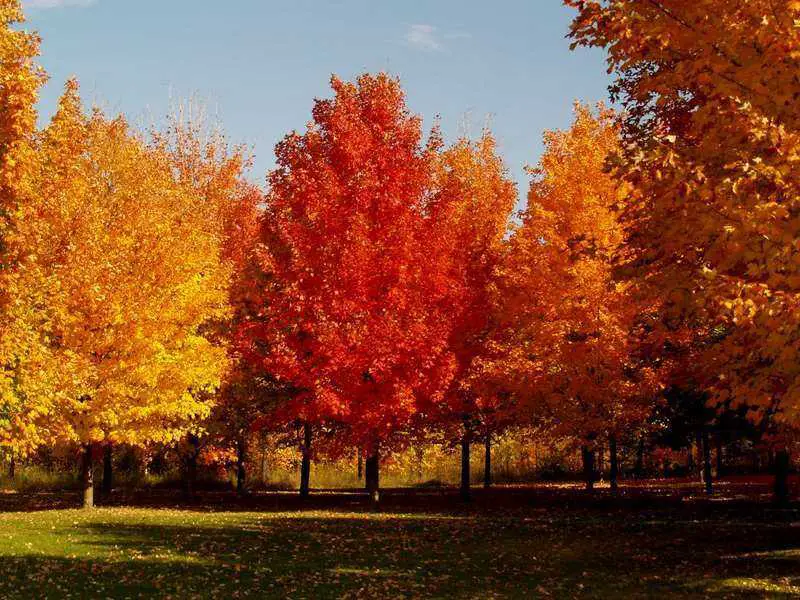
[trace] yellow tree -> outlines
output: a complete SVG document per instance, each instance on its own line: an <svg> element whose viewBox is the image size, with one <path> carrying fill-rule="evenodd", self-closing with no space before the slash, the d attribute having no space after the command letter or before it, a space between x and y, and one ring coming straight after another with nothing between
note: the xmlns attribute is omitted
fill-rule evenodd
<svg viewBox="0 0 800 600"><path fill-rule="evenodd" d="M533 178L521 224L510 240L503 283L509 336L507 378L518 380L516 385L532 412L556 424L560 432L580 439L589 486L594 472L592 446L602 439L607 439L611 450L612 483L616 487L617 437L633 424L641 423L649 413L649 401L653 394L649 369L642 368L635 357L636 347L631 336L639 309L628 283L615 281L615 259L623 241L623 232L615 211L630 193L630 188L617 182L605 169L606 158L618 148L619 138L612 112L600 107L596 114L587 106L576 105L574 122L570 130L549 132L545 137L545 152L538 166L529 170Z"/></svg>
<svg viewBox="0 0 800 600"><path fill-rule="evenodd" d="M168 154L180 182L193 189L198 201L197 211L205 211L208 222L218 225L223 259L231 268L228 294L231 311L229 318L219 322L213 331L214 338L224 343L228 349L231 366L215 399L215 410L208 422L197 422L187 436L185 459L187 469L185 483L189 492L192 488L200 446L209 437L202 434L212 433L215 438L236 443L239 466L239 483L243 485L247 435L251 424L263 413L264 397L273 398L264 387L264 375L242 367L232 339L242 322L254 314L255 254L258 227L264 201L261 189L245 180L245 171L251 165L244 146L231 146L219 125L209 119L201 102L190 101L178 103L167 120L165 128L151 130L152 143L159 150Z"/></svg>
<svg viewBox="0 0 800 600"><path fill-rule="evenodd" d="M796 109L800 88L800 27L800 3L794 0L671 0L627 0L616 2L569 0L579 12L571 28L575 44L607 47L609 68L617 77L613 91L626 110L622 129L627 142L619 171L641 190L640 198L628 206L626 215L631 271L662 306L664 338L694 331L704 355L700 359L707 383L716 393L716 401L747 404L758 421L797 425L800 415L800 265L797 241L800 237L800 115ZM780 454L781 473L788 469L788 455ZM786 486L779 482L779 495L785 496Z"/></svg>
<svg viewBox="0 0 800 600"><path fill-rule="evenodd" d="M53 440L77 443L83 448L83 476L86 506L92 506L91 457L95 444L114 442L137 444L153 441L169 442L181 437L192 420L209 415L208 395L219 383L226 364L225 349L213 343L206 330L209 323L228 316L227 291L230 267L222 260L220 224L210 219L194 189L180 181L169 154L135 136L122 118L109 120L96 110L88 119L82 112L76 83L70 82L52 121L40 137L35 178L39 195L16 232L33 268L25 285L41 290L41 303L35 308L42 318L54 387L46 409L25 415Z"/></svg>
<svg viewBox="0 0 800 600"><path fill-rule="evenodd" d="M17 28L23 17L18 0L0 0L0 447L10 448L10 453L25 452L38 442L38 432L19 418L24 405L32 409L44 393L44 387L39 386L39 394L29 385L26 395L21 393L20 384L38 371L34 365L39 357L34 315L31 311L35 303L15 303L10 301L20 288L19 263L25 259L25 255L16 238L15 227L21 218L21 199L30 192L30 169L32 162L32 140L36 124L35 105L44 74L34 61L39 52L39 41L36 35ZM17 368L21 360L32 368L25 372Z"/></svg>

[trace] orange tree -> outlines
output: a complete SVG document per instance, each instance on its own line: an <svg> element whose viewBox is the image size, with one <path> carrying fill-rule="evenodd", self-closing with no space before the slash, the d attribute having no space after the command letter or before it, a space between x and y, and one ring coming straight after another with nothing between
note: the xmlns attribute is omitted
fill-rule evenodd
<svg viewBox="0 0 800 600"><path fill-rule="evenodd" d="M505 353L501 353L501 371L512 382L527 412L556 426L556 432L580 439L588 483L591 487L593 472L593 445L606 438L611 450L612 485L616 486L618 437L634 424L641 424L650 413L650 400L653 395L651 371L637 357L637 347L632 336L639 310L629 284L615 280L615 258L623 241L622 228L617 219L616 207L630 195L630 188L620 184L605 171L605 160L620 144L612 113L601 106L595 115L588 107L577 105L574 125L567 131L548 132L545 137L545 152L538 166L530 170L533 177L522 221L510 241L502 282L505 301Z"/></svg>
<svg viewBox="0 0 800 600"><path fill-rule="evenodd" d="M46 369L51 387L46 406L26 411L25 419L46 431L49 440L80 444L83 449L83 476L86 506L92 506L91 457L97 443L119 442L132 444L179 439L191 421L209 414L208 392L218 385L226 363L225 350L212 343L203 330L208 322L228 316L226 293L230 269L221 257L218 227L198 205L193 189L177 180L169 155L135 137L121 117L110 121L97 111L87 118L82 112L76 83L70 82L50 125L42 132L37 147L34 180L36 192L15 232L33 276L25 281L26 289L39 289L40 302L34 307L41 320L41 335L46 342Z"/></svg>
<svg viewBox="0 0 800 600"><path fill-rule="evenodd" d="M627 143L619 162L620 173L641 190L641 197L626 208L631 271L662 305L665 338L687 330L696 330L708 386L719 403L747 403L755 420L797 425L800 410L800 270L797 242L800 232L798 213L800 124L795 102L800 95L800 29L800 3L790 0L738 2L733 0L628 0L616 2L568 0L579 11L571 30L576 44L606 47L610 71L616 75L613 93L626 110L622 130ZM782 452L779 461L785 474L789 458ZM779 484L780 495L785 495L785 485Z"/></svg>
<svg viewBox="0 0 800 600"><path fill-rule="evenodd" d="M276 146L277 167L269 176L270 188L260 236L263 245L262 268L266 276L260 313L245 331L252 359L298 392L280 413L288 420L296 419L312 424L332 420L346 423L349 433L347 442L367 451L367 485L377 493L379 451L415 417L420 399L433 399L442 394L452 372L453 361L448 350L452 278L446 261L440 258L437 225L430 216L438 137L423 145L420 118L409 114L399 82L385 74L360 76L353 84L332 78L333 98L315 101L312 120L304 134L292 133Z"/></svg>

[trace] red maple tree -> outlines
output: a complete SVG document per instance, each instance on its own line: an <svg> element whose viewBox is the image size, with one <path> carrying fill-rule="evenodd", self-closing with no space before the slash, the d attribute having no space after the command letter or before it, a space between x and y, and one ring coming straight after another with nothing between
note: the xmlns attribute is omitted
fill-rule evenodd
<svg viewBox="0 0 800 600"><path fill-rule="evenodd" d="M353 84L332 77L333 98L315 101L312 121L303 134L293 132L276 146L277 168L269 174L268 206L261 227L263 285L261 289L261 311L244 329L250 359L297 392L273 417L315 423L333 420L347 424L347 444L356 444L368 454L367 487L377 491L379 450L416 415L419 402L442 394L454 370L447 343L454 283L447 259L436 256L448 246L440 241L432 209L436 154L441 143L436 133L424 144L420 118L409 113L399 81L385 74L362 75Z"/></svg>

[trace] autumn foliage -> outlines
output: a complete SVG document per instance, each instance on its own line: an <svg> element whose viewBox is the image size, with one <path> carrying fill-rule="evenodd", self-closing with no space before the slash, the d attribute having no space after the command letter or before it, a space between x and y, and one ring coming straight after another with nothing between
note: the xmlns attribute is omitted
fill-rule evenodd
<svg viewBox="0 0 800 600"><path fill-rule="evenodd" d="M632 333L643 308L632 293L632 285L615 279L615 264L624 236L616 209L630 198L632 188L615 180L606 170L606 159L619 148L619 135L613 113L601 106L595 111L577 104L574 123L569 130L549 132L545 137L545 152L538 166L530 169L532 180L528 196L528 205L510 239L499 279L502 302L498 304L497 323L491 343L495 349L483 363L482 379L507 390L516 399L514 416L547 426L564 435L573 436L579 445L592 449L645 422L650 413L657 388L651 369L637 357L638 346Z"/></svg>
<svg viewBox="0 0 800 600"><path fill-rule="evenodd" d="M48 361L55 372L56 388L41 410L32 415L54 440L88 443L108 441L134 443L174 440L191 420L208 414L208 393L219 384L225 365L224 351L203 335L202 326L227 314L226 288L231 269L222 261L216 222L195 205L193 190L176 179L164 152L135 137L123 119L107 120L100 112L84 117L75 85L70 83L50 126L44 130L38 150L39 171L36 175L37 203L27 209L36 217L25 220L16 231L30 252L26 265L41 296Z"/></svg>
<svg viewBox="0 0 800 600"><path fill-rule="evenodd" d="M608 47L610 68L617 77L613 92L626 109L622 127L627 144L618 160L618 172L641 192L625 211L630 266L661 305L669 336L688 330L701 340L723 338L703 352L702 364L712 365L706 381L724 402L729 396L758 410L758 418L773 416L796 423L798 412L798 282L796 201L798 197L798 121L796 105L800 84L797 80L800 4L789 0L742 2L711 0L700 2L568 2L580 10L571 32L576 43Z"/></svg>
<svg viewBox="0 0 800 600"><path fill-rule="evenodd" d="M491 409L493 391L480 388L475 380L476 368L486 352L486 344L494 328L498 271L504 251L505 236L509 229L509 220L516 203L516 191L496 150L496 142L486 130L476 142L464 138L442 153L439 160L441 172L437 183L436 204L432 215L440 232L439 239L444 255L449 257L452 278L458 283L451 305L452 326L449 333L448 346L455 359L456 369L446 396L444 414L464 421L468 430L478 425L481 408Z"/></svg>
<svg viewBox="0 0 800 600"><path fill-rule="evenodd" d="M31 192L29 187L31 179L30 165L33 155L32 139L36 125L36 113L34 106L45 75L35 62L39 52L39 37L14 27L24 19L17 0L0 1L0 117L0 441L3 445L29 449L44 441L36 430L25 425L19 416L36 397L47 394L47 386L29 391L30 397L23 396L17 391L19 379L37 370L41 352L37 325L36 302L19 303L13 299L21 293L35 298L35 291L27 288L28 284L20 273L20 263L24 261L27 250L17 236L16 227L24 218L22 199ZM16 431L12 439L9 433Z"/></svg>
<svg viewBox="0 0 800 600"><path fill-rule="evenodd" d="M139 131L125 119L82 106L77 81L68 81L52 120L39 127L36 103L45 74L36 63L40 40L23 28L19 1L0 0L0 446L14 458L51 445L82 452L84 487L90 491L93 451L101 447L182 448L187 472L196 469L201 443L216 458L236 454L238 490L245 494L245 464L255 434L282 433L302 450L302 491L307 494L313 456L368 458L368 489L377 493L379 460L431 437L462 448L462 496L470 497L470 444L486 443L486 485L490 483L492 438L508 428L545 433L581 454L591 488L594 456L610 449L612 487L616 489L618 443L637 443L642 454L645 436L678 432L678 447L700 445L710 493L710 427L717 427L719 460L725 419L755 423L757 443L779 444L787 474L790 435L800 416L800 121L795 107L800 96L800 1L565 0L576 11L570 34L574 45L606 49L615 109L576 103L570 127L544 133L544 153L529 171L526 206L516 214L518 192L491 131L449 144L436 124L426 136L421 117L410 112L399 80L385 73L361 75L349 82L332 76L330 97L315 100L307 127L287 134L275 147L276 161L263 189L250 179L251 156L183 104L164 126ZM664 415L689 398L692 415Z"/></svg>
<svg viewBox="0 0 800 600"><path fill-rule="evenodd" d="M453 282L446 262L438 259L442 251L430 193L434 180L438 138L423 144L420 119L408 113L399 83L390 77L364 75L355 84L332 79L335 98L315 102L312 122L304 134L291 133L276 148L278 168L270 174L268 204L260 234L262 245L261 265L266 277L261 308L245 332L255 360L296 391L283 410L307 422L334 420L347 423L352 443L373 452L414 417L420 401L443 393L454 363L447 347L449 300Z"/></svg>

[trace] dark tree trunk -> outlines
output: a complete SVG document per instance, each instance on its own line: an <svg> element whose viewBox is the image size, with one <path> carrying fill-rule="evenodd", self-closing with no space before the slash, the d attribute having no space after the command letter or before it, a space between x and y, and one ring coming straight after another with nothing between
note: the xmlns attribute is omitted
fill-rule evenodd
<svg viewBox="0 0 800 600"><path fill-rule="evenodd" d="M695 448L694 442L690 439L688 447L686 468L687 470L687 475L692 478L695 474L695 462L694 458Z"/></svg>
<svg viewBox="0 0 800 600"><path fill-rule="evenodd" d="M377 447L366 459L365 464L365 489L369 494L374 504L377 505L379 501L380 478L379 473L379 465L380 459Z"/></svg>
<svg viewBox="0 0 800 600"><path fill-rule="evenodd" d="M471 498L471 483L470 460L471 437L469 429L465 427L461 441L461 470L460 497L462 501L468 502Z"/></svg>
<svg viewBox="0 0 800 600"><path fill-rule="evenodd" d="M595 476L594 453L586 446L583 446L581 450L583 465L583 472L586 490L591 492L594 488Z"/></svg>
<svg viewBox="0 0 800 600"><path fill-rule="evenodd" d="M237 493L240 497L246 493L247 474L246 469L247 447L245 437L241 435L237 442Z"/></svg>
<svg viewBox="0 0 800 600"><path fill-rule="evenodd" d="M712 481L712 472L711 453L709 433L707 429L704 429L702 433L703 472L703 479L705 486L705 493L710 496L713 492Z"/></svg>
<svg viewBox="0 0 800 600"><path fill-rule="evenodd" d="M197 463L199 452L199 438L194 434L190 433L187 437L188 446L189 446L185 462L184 487L184 493L187 498L192 498L196 492L197 474Z"/></svg>
<svg viewBox="0 0 800 600"><path fill-rule="evenodd" d="M8 469L8 476L11 481L15 480L16 470L16 461L14 453L13 454L13 450L10 455Z"/></svg>
<svg viewBox="0 0 800 600"><path fill-rule="evenodd" d="M416 471L417 481L421 483L424 481L424 448L422 444L418 443L415 448L416 460Z"/></svg>
<svg viewBox="0 0 800 600"><path fill-rule="evenodd" d="M92 509L94 506L94 497L93 448L92 444L84 444L82 448L81 471L81 481L83 492L83 509Z"/></svg>
<svg viewBox="0 0 800 600"><path fill-rule="evenodd" d="M723 474L724 465L723 460L723 446L722 437L721 433L716 436L716 461L717 479L721 478Z"/></svg>
<svg viewBox="0 0 800 600"><path fill-rule="evenodd" d="M643 478L644 474L644 455L645 445L644 436L642 435L639 439L637 449L636 461L635 466L634 472L635 476L639 479Z"/></svg>
<svg viewBox="0 0 800 600"><path fill-rule="evenodd" d="M604 458L604 449L602 445L600 445L597 451L597 468L598 478L602 478L605 469Z"/></svg>
<svg viewBox="0 0 800 600"><path fill-rule="evenodd" d="M358 481L361 481L363 477L363 454L360 448L357 451L357 477Z"/></svg>
<svg viewBox="0 0 800 600"><path fill-rule="evenodd" d="M774 461L774 471L775 475L774 488L774 499L777 504L783 506L787 505L789 501L789 487L788 482L790 467L790 455L786 449L781 449L775 454Z"/></svg>
<svg viewBox="0 0 800 600"><path fill-rule="evenodd" d="M609 474L610 482L610 487L612 492L616 492L618 488L618 467L617 444L616 436L614 435L609 436L610 470Z"/></svg>
<svg viewBox="0 0 800 600"><path fill-rule="evenodd" d="M304 437L302 449L301 477L300 486L300 496L304 498L308 497L310 493L310 477L311 461L312 439L312 429L310 423L304 423Z"/></svg>
<svg viewBox="0 0 800 600"><path fill-rule="evenodd" d="M113 449L112 444L109 443L104 446L103 459L103 476L101 489L104 496L110 495L113 488Z"/></svg>
<svg viewBox="0 0 800 600"><path fill-rule="evenodd" d="M491 455L491 433L487 433L485 440L484 480L483 484L486 489L490 488L492 484Z"/></svg>
<svg viewBox="0 0 800 600"><path fill-rule="evenodd" d="M760 455L758 451L754 449L752 452L752 470L754 474L759 473L761 468L761 460Z"/></svg>
<svg viewBox="0 0 800 600"><path fill-rule="evenodd" d="M699 428L695 433L695 440L696 460L694 463L695 469L696 467L698 478L702 484L704 481L704 457L703 436L702 432Z"/></svg>

